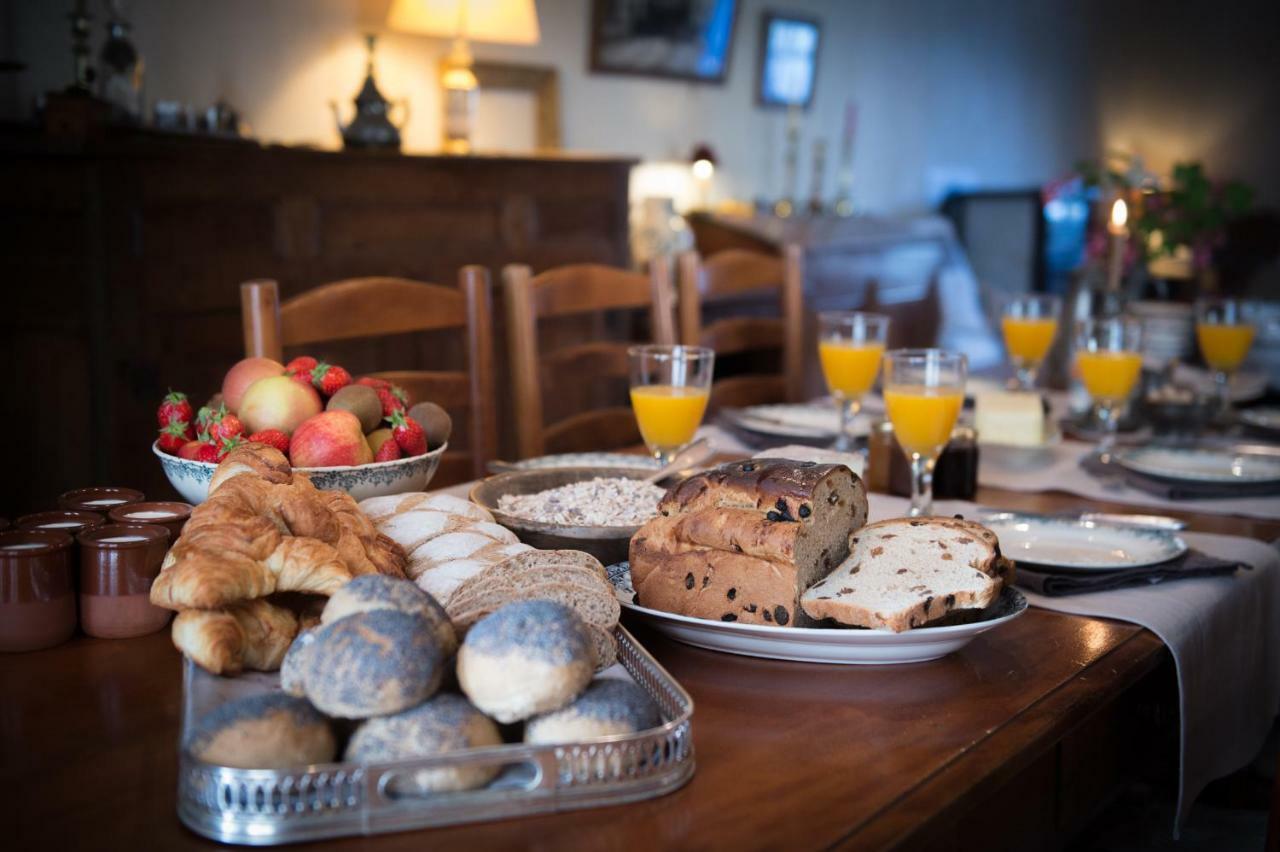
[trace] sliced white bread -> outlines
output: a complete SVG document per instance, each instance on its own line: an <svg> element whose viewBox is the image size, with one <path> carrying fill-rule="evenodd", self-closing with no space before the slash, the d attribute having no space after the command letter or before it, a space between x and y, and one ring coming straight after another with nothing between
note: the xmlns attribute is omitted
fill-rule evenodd
<svg viewBox="0 0 1280 852"><path fill-rule="evenodd" d="M493 521L492 515L484 508L465 499L446 494L418 492L411 492L402 494L368 498L358 504L362 512L377 525L383 520L397 514L414 510L431 510L445 512L480 521Z"/></svg>
<svg viewBox="0 0 1280 852"><path fill-rule="evenodd" d="M531 550L530 546L519 542L503 543L491 541L488 545L472 552L465 556L410 564L411 577L420 588L429 593L440 603L447 606L456 589L468 580L496 564L521 553ZM416 565L418 570L413 574Z"/></svg>
<svg viewBox="0 0 1280 852"><path fill-rule="evenodd" d="M805 613L814 620L831 619L845 625L900 632L938 620L957 610L985 608L995 600L1006 582L1012 581L1012 563L1001 557L997 535L977 523L947 518L890 519L861 528L851 537L851 555L834 572L808 589L800 600Z"/></svg>

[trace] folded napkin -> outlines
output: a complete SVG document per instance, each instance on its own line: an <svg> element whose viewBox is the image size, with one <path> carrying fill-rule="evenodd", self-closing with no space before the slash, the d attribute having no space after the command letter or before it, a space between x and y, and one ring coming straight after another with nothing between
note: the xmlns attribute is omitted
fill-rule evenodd
<svg viewBox="0 0 1280 852"><path fill-rule="evenodd" d="M1154 565L1124 569L1083 573L1062 573L1029 569L1018 564L1015 583L1047 597L1059 597L1111 590L1133 585L1147 585L1196 577L1212 576L1234 573L1236 569L1251 567L1241 562L1216 558L1191 549L1175 559Z"/></svg>
<svg viewBox="0 0 1280 852"><path fill-rule="evenodd" d="M1280 496L1280 482L1203 483L1167 480L1126 469L1116 463L1103 463L1095 453L1088 453L1081 459L1080 464L1085 471L1096 477L1102 478L1119 476L1128 486L1155 496L1170 500L1188 500L1203 499Z"/></svg>

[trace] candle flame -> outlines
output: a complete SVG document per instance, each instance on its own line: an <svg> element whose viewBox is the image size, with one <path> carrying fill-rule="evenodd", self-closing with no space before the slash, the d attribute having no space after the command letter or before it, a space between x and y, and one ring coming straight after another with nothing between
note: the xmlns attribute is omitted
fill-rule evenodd
<svg viewBox="0 0 1280 852"><path fill-rule="evenodd" d="M1111 223L1114 229L1118 229L1122 228L1126 225L1128 216L1127 205L1124 199L1117 199L1113 206L1111 217Z"/></svg>

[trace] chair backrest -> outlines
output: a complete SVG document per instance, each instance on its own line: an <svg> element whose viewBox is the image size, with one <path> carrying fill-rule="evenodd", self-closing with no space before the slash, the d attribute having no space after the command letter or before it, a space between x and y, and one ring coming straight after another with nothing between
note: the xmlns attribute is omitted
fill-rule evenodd
<svg viewBox="0 0 1280 852"><path fill-rule="evenodd" d="M679 302L680 338L684 344L711 347L718 357L771 349L781 351L781 373L731 376L714 382L709 408L714 409L797 399L803 397L804 369L803 253L799 245L786 245L781 256L741 249L725 249L703 260L694 252L684 252L679 259ZM778 315L774 317L745 316L725 317L703 325L704 305L715 302L738 300L763 293L778 295Z"/></svg>
<svg viewBox="0 0 1280 852"><path fill-rule="evenodd" d="M653 343L674 344L670 272L666 257L654 258L648 275L595 264L577 264L549 269L535 276L527 265L509 265L502 270L514 404L513 408L519 456L523 458L545 453L611 449L638 443L640 438L630 406L606 406L573 414L552 424L544 424L544 376L550 391L570 383L576 387L595 379L627 379L630 370L626 350L632 343L601 341L574 344L553 349L539 345L539 321L548 319L593 314L612 309L648 309Z"/></svg>
<svg viewBox="0 0 1280 852"><path fill-rule="evenodd" d="M281 303L277 282L267 279L250 281L241 285L242 322L247 356L261 356L283 361L285 347L406 333L458 329L465 330L466 369L462 371L407 370L374 373L405 388L412 401L433 401L452 413L465 409L469 450L449 450L442 459L436 477L443 484L482 476L495 447L491 289L488 270L479 266L467 266L460 270L457 288L391 277L359 278L324 284Z"/></svg>

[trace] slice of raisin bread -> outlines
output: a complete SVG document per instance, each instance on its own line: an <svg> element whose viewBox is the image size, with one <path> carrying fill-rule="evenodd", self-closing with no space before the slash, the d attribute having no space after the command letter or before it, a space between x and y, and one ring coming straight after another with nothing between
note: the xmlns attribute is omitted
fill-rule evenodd
<svg viewBox="0 0 1280 852"><path fill-rule="evenodd" d="M837 570L804 593L801 604L807 616L816 620L829 618L846 625L900 632L936 621L956 610L985 608L997 598L1006 583L1012 582L1013 563L1001 556L996 535L978 523L946 518L891 519L864 527L851 538L851 555Z"/></svg>

